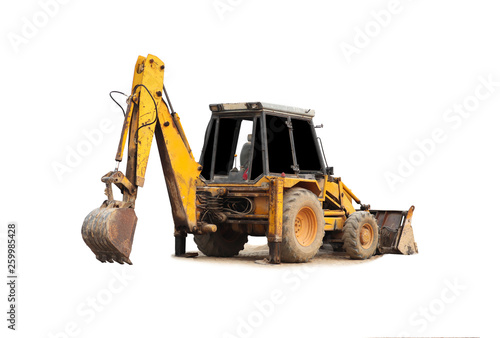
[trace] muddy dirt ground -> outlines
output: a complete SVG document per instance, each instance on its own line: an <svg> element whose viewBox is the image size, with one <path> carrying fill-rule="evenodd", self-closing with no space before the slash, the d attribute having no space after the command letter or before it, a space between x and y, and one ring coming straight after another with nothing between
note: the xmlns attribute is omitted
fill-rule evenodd
<svg viewBox="0 0 500 338"><path fill-rule="evenodd" d="M240 252L238 256L228 258L216 257L207 257L197 250L198 256L189 259L198 262L236 264L251 264L268 265L265 261L268 255L268 249L267 245L256 245L246 244L243 251ZM374 256L367 260L352 260L343 252L333 252L332 248L328 245L321 248L316 256L311 260L309 264L315 264L320 265L324 264L333 265L348 265L363 264L377 259L381 257L380 255ZM283 263L282 266L293 265L293 263ZM177 258L180 259L185 259L187 258Z"/></svg>

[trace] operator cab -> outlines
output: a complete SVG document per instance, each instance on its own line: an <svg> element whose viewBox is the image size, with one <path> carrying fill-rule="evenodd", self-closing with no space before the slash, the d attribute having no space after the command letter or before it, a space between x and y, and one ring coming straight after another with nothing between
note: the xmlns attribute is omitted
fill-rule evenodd
<svg viewBox="0 0 500 338"><path fill-rule="evenodd" d="M264 175L278 176L282 175L305 178L314 178L318 175L325 175L327 171L313 123L314 111L309 109L304 109L258 102L250 103L216 104L210 105L212 116L206 131L204 145L199 163L204 167L200 175L204 180L212 182L254 182Z"/></svg>

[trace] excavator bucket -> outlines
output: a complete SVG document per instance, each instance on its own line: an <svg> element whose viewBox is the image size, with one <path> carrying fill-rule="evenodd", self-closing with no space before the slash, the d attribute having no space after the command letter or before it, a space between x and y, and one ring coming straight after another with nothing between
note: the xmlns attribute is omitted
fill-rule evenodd
<svg viewBox="0 0 500 338"><path fill-rule="evenodd" d="M137 219L134 209L130 208L123 208L108 206L105 204L99 208L95 209L88 214L83 223L82 230L82 236L86 244L93 252L98 260L102 262L114 262L132 264L129 258L131 251Z"/></svg>
<svg viewBox="0 0 500 338"><path fill-rule="evenodd" d="M407 211L389 211L371 210L377 221L379 229L379 243L378 252L382 254L397 254L410 255L418 253L418 248L415 242L411 222L414 209L414 205Z"/></svg>

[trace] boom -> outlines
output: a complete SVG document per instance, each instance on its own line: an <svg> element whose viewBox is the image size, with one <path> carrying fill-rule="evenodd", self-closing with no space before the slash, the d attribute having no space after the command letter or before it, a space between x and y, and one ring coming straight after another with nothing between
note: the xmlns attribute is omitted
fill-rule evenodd
<svg viewBox="0 0 500 338"><path fill-rule="evenodd" d="M131 94L128 99L128 105L117 153L115 158L118 163L122 161L125 145L128 137L128 155L125 175L116 169L106 174L101 180L107 185L106 194L108 198L101 207L92 211L85 220L82 229L83 238L99 260L131 263L129 259L137 218L134 211L138 188L144 186L146 171L153 139L155 135L159 151L164 175L169 195L174 220L176 237L185 237L187 232L193 232L196 228L196 183L202 167L195 161L178 116L175 112L170 112L162 96L163 81L165 65L157 56L149 55L145 57L139 56L136 64ZM115 184L123 193L123 201L118 201L113 198L111 184Z"/></svg>

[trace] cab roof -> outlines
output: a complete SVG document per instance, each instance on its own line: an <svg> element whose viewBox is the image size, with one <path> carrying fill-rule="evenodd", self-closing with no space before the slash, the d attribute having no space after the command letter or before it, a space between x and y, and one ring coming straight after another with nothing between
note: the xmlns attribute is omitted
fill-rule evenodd
<svg viewBox="0 0 500 338"><path fill-rule="evenodd" d="M229 103L211 104L209 105L210 109L213 113L224 113L247 112L253 112L257 113L262 111L270 113L278 113L312 118L315 114L314 110L281 105L261 102L244 102L240 103Z"/></svg>

